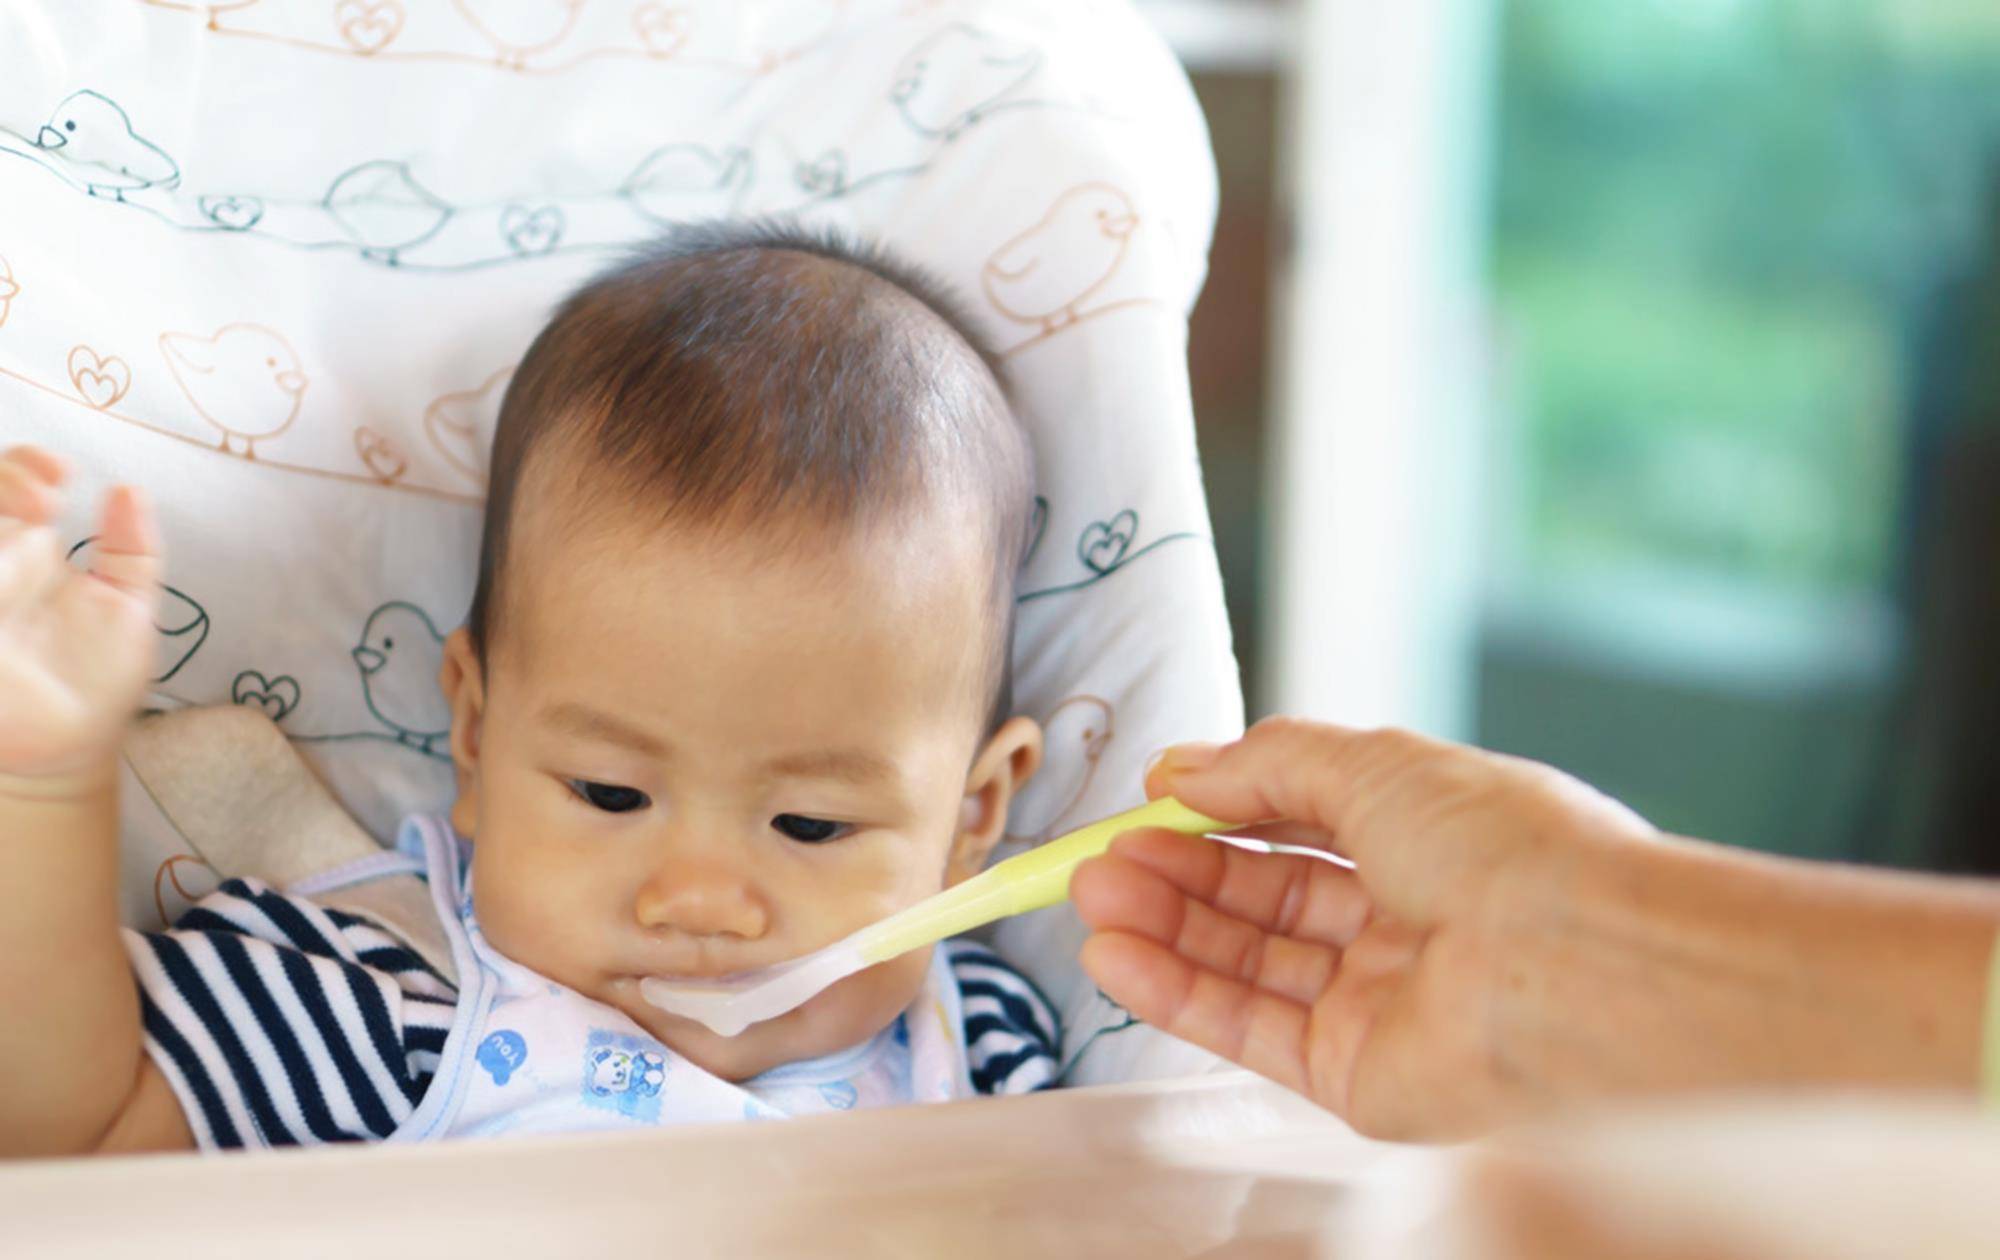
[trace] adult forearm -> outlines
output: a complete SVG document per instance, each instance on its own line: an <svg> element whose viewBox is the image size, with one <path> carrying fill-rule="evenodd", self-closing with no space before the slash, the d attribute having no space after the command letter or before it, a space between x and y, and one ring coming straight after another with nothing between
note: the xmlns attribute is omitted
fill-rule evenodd
<svg viewBox="0 0 2000 1260"><path fill-rule="evenodd" d="M1976 1084L1989 960L2000 918L2000 892L1995 886L1764 857L1695 842L1671 841L1657 845L1617 844L1592 851L1575 864L1571 895L1542 903L1556 918L1507 933L1520 947L1500 962L1511 978L1496 990L1494 1043L1510 1061L1501 1065L1555 1094L1799 1085L1854 1085L1970 1089Z"/></svg>
<svg viewBox="0 0 2000 1260"><path fill-rule="evenodd" d="M0 1155L53 1154L89 1149L121 1110L134 1084L142 1053L136 989L119 934L115 889L117 870L117 807L115 765L106 765L87 774L59 782L0 782L0 841L5 843L15 896L0 922Z"/></svg>

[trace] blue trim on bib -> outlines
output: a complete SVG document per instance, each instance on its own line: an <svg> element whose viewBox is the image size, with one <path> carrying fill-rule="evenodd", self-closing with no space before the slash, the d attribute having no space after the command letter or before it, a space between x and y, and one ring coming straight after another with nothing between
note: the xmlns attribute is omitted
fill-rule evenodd
<svg viewBox="0 0 2000 1260"><path fill-rule="evenodd" d="M481 966L459 914L458 904L463 893L462 863L468 849L445 820L415 814L405 820L397 836L396 850L407 855L423 854L431 898L446 935L460 980L459 1000L431 1085L410 1116L387 1140L393 1142L422 1140L432 1136L451 1119L462 1099L477 1048L470 1034L483 1025L492 1000L492 979Z"/></svg>

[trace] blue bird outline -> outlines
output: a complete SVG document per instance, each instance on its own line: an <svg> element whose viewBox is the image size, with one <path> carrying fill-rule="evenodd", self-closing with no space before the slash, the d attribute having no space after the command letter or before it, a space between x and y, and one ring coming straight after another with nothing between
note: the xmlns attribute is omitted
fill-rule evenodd
<svg viewBox="0 0 2000 1260"><path fill-rule="evenodd" d="M450 712L445 709L441 725L435 729L418 729L384 711L375 686L377 677L389 663L389 655L397 651L392 633L377 631L384 616L413 617L419 622L418 632L428 634L432 642L441 645L443 641L435 622L423 608L411 601L398 599L379 604L366 618L358 641L348 652L360 676L363 702L370 715L382 726L382 730L289 735L297 743L336 743L368 740L392 744L438 760L449 761ZM426 691L422 696L388 696L393 708L402 698L414 701L434 699L442 706L442 697Z"/></svg>
<svg viewBox="0 0 2000 1260"><path fill-rule="evenodd" d="M359 248L363 257L391 266L400 266L400 254L433 238L456 213L456 208L415 179L407 162L393 159L374 159L348 168L333 178L319 203ZM371 223L355 213L372 211L378 221ZM404 221L394 225L382 219L385 212ZM418 221L428 219L427 225L419 225Z"/></svg>
<svg viewBox="0 0 2000 1260"><path fill-rule="evenodd" d="M116 202L126 202L125 192L157 187L170 190L179 187L181 175L179 165L166 151L137 133L125 109L105 94L89 88L76 90L60 101L30 143L40 151L57 155L76 168L100 167L109 175L122 176L122 182L83 176L86 194L95 197L109 194ZM96 114L99 121L112 121L102 116L108 111L124 134L110 138L114 148L129 141L141 154L156 156L166 169L166 175L157 177L133 172L130 160L115 166L100 158L79 156L66 150L85 138L81 124L92 121L87 115Z"/></svg>

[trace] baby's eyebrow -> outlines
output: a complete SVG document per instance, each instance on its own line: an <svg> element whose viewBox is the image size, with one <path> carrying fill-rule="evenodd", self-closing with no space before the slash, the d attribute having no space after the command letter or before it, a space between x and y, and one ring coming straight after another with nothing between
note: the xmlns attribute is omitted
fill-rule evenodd
<svg viewBox="0 0 2000 1260"><path fill-rule="evenodd" d="M862 787L898 783L901 776L893 763L875 754L857 749L827 749L781 757L766 764L766 772L774 777L831 779Z"/></svg>
<svg viewBox="0 0 2000 1260"><path fill-rule="evenodd" d="M538 715L539 721L577 736L622 745L649 757L658 758L665 756L666 748L662 741L618 717L575 701L563 701L546 706Z"/></svg>

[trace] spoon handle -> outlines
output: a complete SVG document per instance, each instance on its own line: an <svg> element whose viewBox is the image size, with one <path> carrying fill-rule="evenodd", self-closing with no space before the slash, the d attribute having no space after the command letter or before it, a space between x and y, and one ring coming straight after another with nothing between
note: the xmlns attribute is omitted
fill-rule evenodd
<svg viewBox="0 0 2000 1260"><path fill-rule="evenodd" d="M1086 826L998 864L984 872L858 932L850 939L869 963L882 961L999 919L1055 905L1067 898L1071 875L1081 862L1104 852L1118 835L1137 828L1158 827L1196 836L1230 828L1228 823L1201 815L1171 798L1163 798Z"/></svg>

